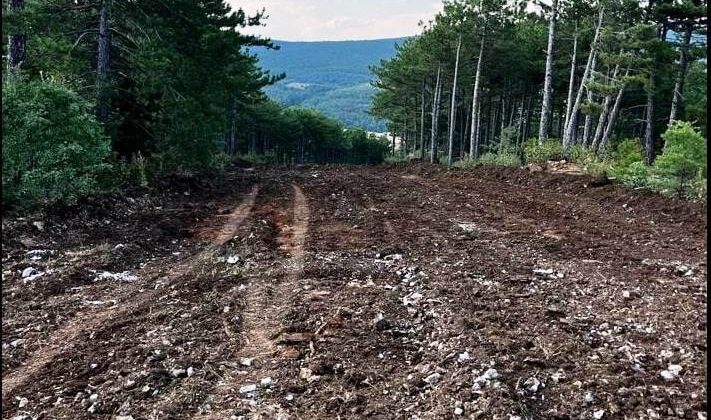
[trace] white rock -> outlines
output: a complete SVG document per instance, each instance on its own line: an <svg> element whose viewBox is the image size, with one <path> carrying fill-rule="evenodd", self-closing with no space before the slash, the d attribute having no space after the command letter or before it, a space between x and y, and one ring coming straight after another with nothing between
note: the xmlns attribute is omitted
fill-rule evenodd
<svg viewBox="0 0 711 420"><path fill-rule="evenodd" d="M44 229L44 222L40 221L36 221L32 223L34 227L36 227L39 231L43 231Z"/></svg>
<svg viewBox="0 0 711 420"><path fill-rule="evenodd" d="M189 377L193 376L194 372L194 369L191 365L189 368L188 366L187 373L186 371L188 377Z"/></svg>
<svg viewBox="0 0 711 420"><path fill-rule="evenodd" d="M98 401L98 394L91 394L89 398L89 401L93 403Z"/></svg>
<svg viewBox="0 0 711 420"><path fill-rule="evenodd" d="M98 403L93 403L88 409L87 411L92 414L93 414L97 411L98 407Z"/></svg>
<svg viewBox="0 0 711 420"><path fill-rule="evenodd" d="M96 275L95 280L115 280L123 282L132 282L138 279L138 277L134 275L127 271L119 273L115 273L104 271Z"/></svg>
<svg viewBox="0 0 711 420"><path fill-rule="evenodd" d="M130 415L126 415L128 416L118 416L113 420L134 420L134 417Z"/></svg>
<svg viewBox="0 0 711 420"><path fill-rule="evenodd" d="M186 374L186 369L176 368L171 370L171 375L174 377L180 377Z"/></svg>
<svg viewBox="0 0 711 420"><path fill-rule="evenodd" d="M287 402L288 401L293 401L294 399L294 395L292 394L287 394L285 398Z"/></svg>
<svg viewBox="0 0 711 420"><path fill-rule="evenodd" d="M461 416L464 412L462 408L460 407L456 407L454 410L454 414L458 416Z"/></svg>
<svg viewBox="0 0 711 420"><path fill-rule="evenodd" d="M26 341L25 339L17 339L10 342L10 345L13 347L18 347L23 345Z"/></svg>
<svg viewBox="0 0 711 420"><path fill-rule="evenodd" d="M631 296L629 291L625 290L624 292L623 290L623 296L625 299L629 299L630 297Z"/></svg>
<svg viewBox="0 0 711 420"><path fill-rule="evenodd" d="M594 397L592 393L592 392L589 391L585 393L585 397L584 398L586 403L591 403L594 401Z"/></svg>
<svg viewBox="0 0 711 420"><path fill-rule="evenodd" d="M424 379L425 382L431 385L435 384L436 383L441 379L441 375L438 373L436 372L428 376Z"/></svg>
<svg viewBox="0 0 711 420"><path fill-rule="evenodd" d="M260 380L260 385L264 387L268 387L272 384L272 380L271 377L265 377Z"/></svg>
<svg viewBox="0 0 711 420"><path fill-rule="evenodd" d="M541 383L538 379L534 377L529 377L524 383L524 387L525 385L526 389L533 393L534 393L538 391L542 384Z"/></svg>
<svg viewBox="0 0 711 420"><path fill-rule="evenodd" d="M28 267L23 270L21 275L23 279L24 278L27 278L31 276L36 273L37 273L37 269L36 269L33 267Z"/></svg>
<svg viewBox="0 0 711 420"><path fill-rule="evenodd" d="M229 257L228 256L227 263L230 264L235 264L239 262L240 260L240 256L236 255L234 255Z"/></svg>
<svg viewBox="0 0 711 420"><path fill-rule="evenodd" d="M240 364L244 366L249 367L252 365L253 358L241 358L240 360Z"/></svg>
<svg viewBox="0 0 711 420"><path fill-rule="evenodd" d="M241 386L238 392L243 394L255 392L257 388L257 385L255 384L246 384L248 385Z"/></svg>
<svg viewBox="0 0 711 420"><path fill-rule="evenodd" d="M538 268L540 269L534 269L533 271L534 275L540 276L544 277L553 275L554 271L553 269L542 269Z"/></svg>
<svg viewBox="0 0 711 420"><path fill-rule="evenodd" d="M18 408L23 408L28 405L29 401L27 398L23 397L19 399Z"/></svg>
<svg viewBox="0 0 711 420"><path fill-rule="evenodd" d="M145 393L150 392L151 389L149 385L145 385L141 390L141 392Z"/></svg>
<svg viewBox="0 0 711 420"><path fill-rule="evenodd" d="M468 352L464 352L458 355L458 361L459 363L463 363L469 360L470 360L470 356Z"/></svg>
<svg viewBox="0 0 711 420"><path fill-rule="evenodd" d="M606 411L601 409L594 412L593 415L594 419L598 420L603 418L605 412Z"/></svg>

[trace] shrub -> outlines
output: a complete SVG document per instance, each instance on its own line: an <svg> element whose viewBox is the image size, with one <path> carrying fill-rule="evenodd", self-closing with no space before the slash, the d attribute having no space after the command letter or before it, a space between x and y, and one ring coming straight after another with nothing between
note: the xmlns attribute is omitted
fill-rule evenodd
<svg viewBox="0 0 711 420"><path fill-rule="evenodd" d="M665 141L663 153L655 160L653 167L655 174L672 179L675 188L680 195L685 194L691 181L696 177L701 178L706 178L706 146L704 137L688 122L678 121L672 124L662 136Z"/></svg>
<svg viewBox="0 0 711 420"><path fill-rule="evenodd" d="M531 138L524 143L523 150L526 163L533 163L544 164L549 161L554 160L561 160L564 156L564 152L562 144L558 140L552 139L547 139L541 145L537 138Z"/></svg>
<svg viewBox="0 0 711 420"><path fill-rule="evenodd" d="M36 81L28 82L18 79L11 79L3 88L3 145L2 152L3 168L2 172L3 202L27 208L39 203L49 204L55 202L71 203L80 197L107 189L116 185L112 167L106 160L110 153L110 143L102 133L102 128L93 116L90 104L69 88L59 83L51 81Z"/></svg>
<svg viewBox="0 0 711 420"><path fill-rule="evenodd" d="M478 162L477 160L473 159L469 156L467 156L455 162L452 166L463 169L469 169L474 167L477 166Z"/></svg>
<svg viewBox="0 0 711 420"><path fill-rule="evenodd" d="M479 158L478 164L482 165L491 166L504 166L515 167L522 166L519 158L516 154L508 152L502 152L500 153L486 153Z"/></svg>
<svg viewBox="0 0 711 420"><path fill-rule="evenodd" d="M275 164L277 160L276 155L273 153L255 154L257 153L249 153L245 154L241 154L236 157L242 160L248 162L253 165L268 165Z"/></svg>

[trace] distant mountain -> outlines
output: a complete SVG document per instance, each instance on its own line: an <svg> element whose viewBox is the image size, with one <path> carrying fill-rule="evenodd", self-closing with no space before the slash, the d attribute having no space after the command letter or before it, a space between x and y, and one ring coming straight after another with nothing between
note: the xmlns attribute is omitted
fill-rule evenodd
<svg viewBox="0 0 711 420"><path fill-rule="evenodd" d="M374 90L370 84L372 77L368 66L379 63L380 59L387 59L395 55L395 43L401 43L405 38L356 41L290 42L286 41L274 41L281 48L275 51L260 48L254 51L259 57L263 68L270 70L273 74L286 73L286 79L267 89L267 93L274 99L288 106L299 105L314 108L332 117L340 119L347 126L358 127L371 131L385 131L384 123L367 114Z"/></svg>

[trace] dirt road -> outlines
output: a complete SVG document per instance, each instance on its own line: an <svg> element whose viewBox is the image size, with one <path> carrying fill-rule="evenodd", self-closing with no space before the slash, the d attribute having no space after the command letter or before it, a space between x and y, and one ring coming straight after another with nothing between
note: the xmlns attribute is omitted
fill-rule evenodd
<svg viewBox="0 0 711 420"><path fill-rule="evenodd" d="M79 214L3 220L3 418L127 419L253 419L439 419L443 418L522 419L706 418L706 207L594 182L588 178L501 168L452 173L428 165L408 168L314 167L297 170L234 170L213 185L190 180L89 205Z"/></svg>

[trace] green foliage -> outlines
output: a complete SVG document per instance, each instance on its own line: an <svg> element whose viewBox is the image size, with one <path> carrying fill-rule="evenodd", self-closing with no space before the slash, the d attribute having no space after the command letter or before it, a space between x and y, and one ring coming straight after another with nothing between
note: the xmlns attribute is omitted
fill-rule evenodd
<svg viewBox="0 0 711 420"><path fill-rule="evenodd" d="M365 131L358 129L349 129L344 132L345 140L350 143L352 148L352 152L351 163L360 164L379 164L385 161L385 159L389 152L389 142L384 138L379 138L374 135L368 135Z"/></svg>
<svg viewBox="0 0 711 420"><path fill-rule="evenodd" d="M541 145L537 138L531 138L524 143L523 148L524 157L526 162L529 163L545 164L549 161L554 161L564 159L564 151L562 143L558 140L554 139L547 139Z"/></svg>
<svg viewBox="0 0 711 420"><path fill-rule="evenodd" d="M706 178L706 145L704 137L688 122L678 121L672 124L662 136L665 141L663 153L656 160L653 167L655 174L674 180L674 186L679 194L685 194L690 186L690 182L695 178Z"/></svg>
<svg viewBox="0 0 711 420"><path fill-rule="evenodd" d="M478 164L485 166L501 166L518 167L522 165L519 158L516 154L508 152L493 153L489 152L482 155L479 159Z"/></svg>
<svg viewBox="0 0 711 420"><path fill-rule="evenodd" d="M80 197L102 191L113 186L112 166L105 161L110 154L110 144L92 114L90 104L64 85L51 81L25 81L13 78L3 86L3 129L2 154L3 168L2 172L3 202L28 207L38 203L73 202Z"/></svg>

